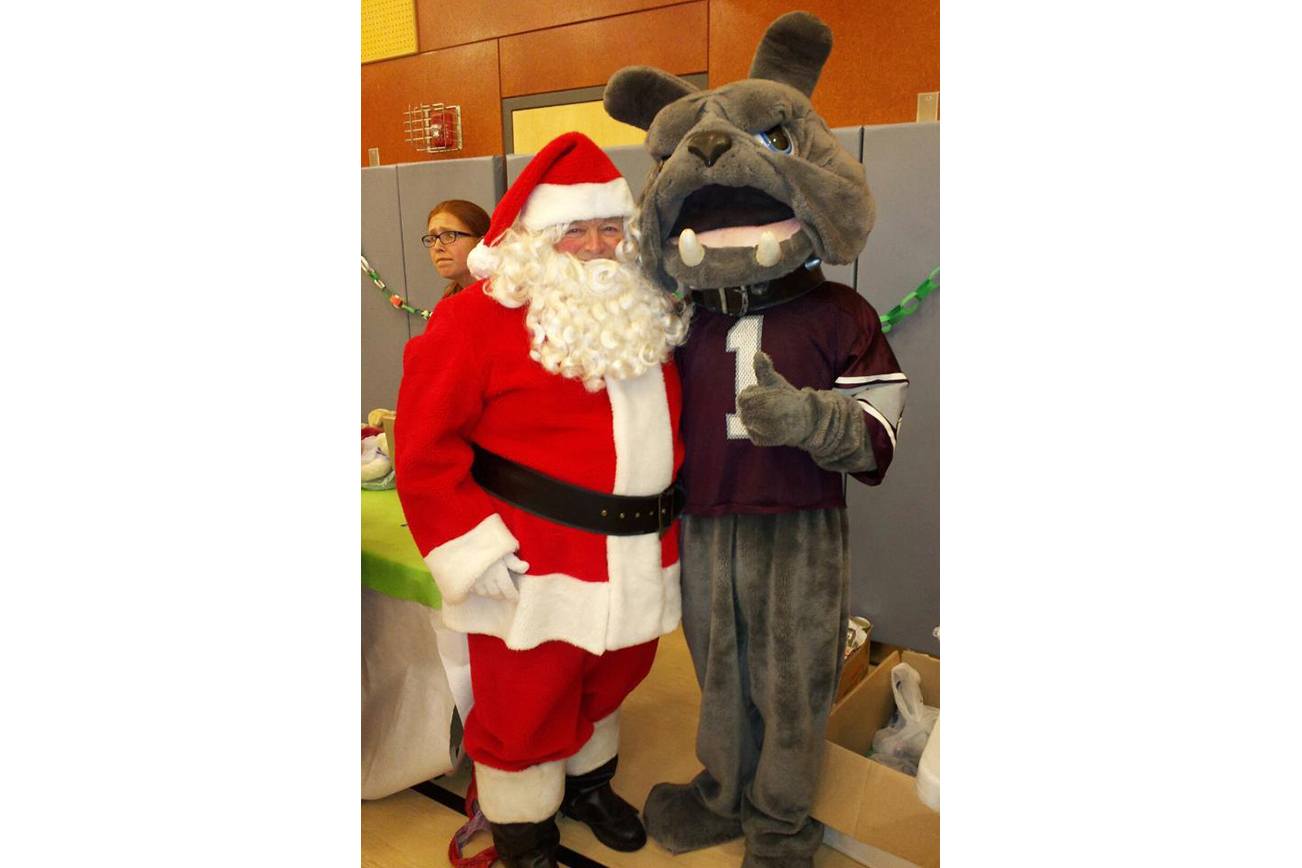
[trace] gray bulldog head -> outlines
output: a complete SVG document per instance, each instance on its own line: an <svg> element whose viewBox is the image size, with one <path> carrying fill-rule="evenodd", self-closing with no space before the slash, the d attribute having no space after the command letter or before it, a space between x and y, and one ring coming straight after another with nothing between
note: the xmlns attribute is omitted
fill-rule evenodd
<svg viewBox="0 0 1302 868"><path fill-rule="evenodd" d="M640 66L622 68L607 82L603 105L612 117L647 130L646 146L656 162L643 190L638 221L644 267L671 288L676 281L695 289L756 283L785 275L815 257L831 264L850 262L859 254L875 219L874 204L860 164L840 146L809 100L831 48L831 31L813 14L793 11L772 23L757 49L748 78L706 91L661 70Z"/></svg>

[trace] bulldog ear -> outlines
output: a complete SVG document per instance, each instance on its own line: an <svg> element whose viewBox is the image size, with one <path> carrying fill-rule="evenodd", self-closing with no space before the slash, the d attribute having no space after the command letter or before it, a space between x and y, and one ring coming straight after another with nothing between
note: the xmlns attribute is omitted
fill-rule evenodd
<svg viewBox="0 0 1302 868"><path fill-rule="evenodd" d="M756 51L749 74L750 78L771 80L787 84L810 96L816 85L823 66L830 53L832 42L831 30L818 17L806 12L791 12L780 17L770 25Z"/></svg>
<svg viewBox="0 0 1302 868"><path fill-rule="evenodd" d="M694 85L678 77L655 68L644 66L630 66L619 70L609 80L604 91L603 102L607 113L615 119L645 130L649 128L656 114L665 106L688 94L699 90Z"/></svg>

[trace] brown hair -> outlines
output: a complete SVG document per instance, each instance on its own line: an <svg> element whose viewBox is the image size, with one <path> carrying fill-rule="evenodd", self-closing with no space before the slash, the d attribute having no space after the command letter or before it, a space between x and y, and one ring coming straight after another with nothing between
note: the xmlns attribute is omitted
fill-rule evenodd
<svg viewBox="0 0 1302 868"><path fill-rule="evenodd" d="M478 205L467 200L452 199L440 202L431 209L426 221L426 227L436 214L443 212L449 213L463 224L472 232L481 237L487 233L491 224L490 216ZM451 281L445 288L441 298L446 298L463 289L456 281Z"/></svg>

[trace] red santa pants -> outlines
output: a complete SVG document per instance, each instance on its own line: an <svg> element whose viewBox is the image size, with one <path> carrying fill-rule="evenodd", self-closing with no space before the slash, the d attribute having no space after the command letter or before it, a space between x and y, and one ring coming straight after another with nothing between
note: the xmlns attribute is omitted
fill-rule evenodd
<svg viewBox="0 0 1302 868"><path fill-rule="evenodd" d="M469 634L468 645L474 703L465 723L464 749L477 764L510 772L575 756L593 739L594 725L610 717L650 670L659 640L595 655L562 641L550 641L524 651L510 650L500 638L481 634ZM617 750L617 728L613 747Z"/></svg>

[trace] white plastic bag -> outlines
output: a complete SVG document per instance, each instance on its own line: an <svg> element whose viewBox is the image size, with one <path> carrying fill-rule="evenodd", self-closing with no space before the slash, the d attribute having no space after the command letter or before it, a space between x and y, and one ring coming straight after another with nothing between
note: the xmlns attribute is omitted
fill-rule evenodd
<svg viewBox="0 0 1302 868"><path fill-rule="evenodd" d="M939 708L923 705L920 674L907 663L899 663L891 671L892 686L897 710L886 727L879 730L874 736L870 758L907 774L916 776L920 757L939 714Z"/></svg>

